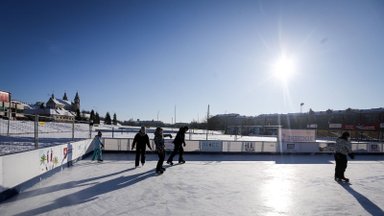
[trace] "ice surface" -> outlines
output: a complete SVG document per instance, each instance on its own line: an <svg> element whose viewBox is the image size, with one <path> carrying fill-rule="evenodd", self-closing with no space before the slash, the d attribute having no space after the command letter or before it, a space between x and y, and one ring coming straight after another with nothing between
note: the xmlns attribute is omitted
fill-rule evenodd
<svg viewBox="0 0 384 216"><path fill-rule="evenodd" d="M351 184L339 184L333 180L334 164L332 155L221 155L217 154L185 155L186 164L168 167L163 175L155 175L154 168L158 157L154 154L147 155L147 161L144 167L133 169L134 154L119 154L105 153L103 164L86 159L44 180L7 201L0 204L0 215L165 215L302 215L384 215L384 169L383 155L357 155L357 159L349 162L346 174L351 180Z"/></svg>

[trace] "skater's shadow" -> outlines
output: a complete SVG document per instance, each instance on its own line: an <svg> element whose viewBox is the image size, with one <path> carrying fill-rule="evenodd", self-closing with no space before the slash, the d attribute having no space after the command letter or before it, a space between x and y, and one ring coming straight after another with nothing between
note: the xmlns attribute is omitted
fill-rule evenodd
<svg viewBox="0 0 384 216"><path fill-rule="evenodd" d="M63 208L84 203L92 201L97 200L99 196L127 187L131 186L139 182L147 179L157 175L151 170L143 173L139 173L127 176L123 175L112 179L101 182L95 184L89 185L85 188L76 192L62 196L44 206L40 206L34 209L23 212L16 214L18 216L37 215L46 213L58 208L58 207Z"/></svg>
<svg viewBox="0 0 384 216"><path fill-rule="evenodd" d="M168 164L163 166L163 167L169 169L167 168L171 168L176 166L183 165L179 163L175 163L172 165Z"/></svg>
<svg viewBox="0 0 384 216"><path fill-rule="evenodd" d="M364 209L372 215L384 215L384 211L378 206L366 197L353 189L353 188L350 187L350 184L341 184L341 186L353 196L355 197L355 198L360 204Z"/></svg>
<svg viewBox="0 0 384 216"><path fill-rule="evenodd" d="M95 185L99 183L98 181L99 181L105 178L111 177L115 175L123 174L132 170L134 170L134 168L129 168L123 170L99 176L96 176L91 178L87 178L75 181L71 181L60 184L44 187L38 189L32 190L24 191L14 198L19 200L41 195L56 192L63 190L68 190L72 188L81 187L89 185ZM8 200L4 202L11 202L14 200L12 199Z"/></svg>

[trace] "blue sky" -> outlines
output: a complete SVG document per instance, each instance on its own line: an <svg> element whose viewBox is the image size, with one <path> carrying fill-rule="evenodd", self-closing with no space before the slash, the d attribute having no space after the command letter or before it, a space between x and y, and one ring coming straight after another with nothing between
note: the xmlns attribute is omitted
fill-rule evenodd
<svg viewBox="0 0 384 216"><path fill-rule="evenodd" d="M52 93L61 98L66 91L71 101L78 90L81 100L81 109L98 111L102 117L107 112L116 113L119 120L135 119L173 121L175 105L177 122L187 122L205 119L208 103L212 115L230 113L252 116L263 114L300 112L300 103L304 103L303 112L307 112L311 107L315 112L330 109L337 110L351 108L361 109L383 107L382 84L384 80L384 2L369 0L267 1L183 0L129 1L37 0L31 1L1 0L0 8L0 89L11 92L14 99L27 102L46 101ZM288 56L294 63L294 73L286 80L282 81L273 75L275 63L282 55Z"/></svg>

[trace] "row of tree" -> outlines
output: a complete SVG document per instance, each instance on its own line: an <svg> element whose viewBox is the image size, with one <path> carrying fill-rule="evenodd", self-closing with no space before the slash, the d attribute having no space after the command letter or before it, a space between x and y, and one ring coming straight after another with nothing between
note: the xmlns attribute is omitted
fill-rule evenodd
<svg viewBox="0 0 384 216"><path fill-rule="evenodd" d="M107 112L104 118L101 118L98 112L96 112L93 110L91 110L89 120L91 125L92 124L100 124L100 120L104 120L104 124L111 125L117 125L118 122L116 113L113 114L113 119L111 119L111 116L109 112ZM80 117L80 112L78 112L76 116L76 120L85 120ZM83 111L83 113L88 113L85 111Z"/></svg>

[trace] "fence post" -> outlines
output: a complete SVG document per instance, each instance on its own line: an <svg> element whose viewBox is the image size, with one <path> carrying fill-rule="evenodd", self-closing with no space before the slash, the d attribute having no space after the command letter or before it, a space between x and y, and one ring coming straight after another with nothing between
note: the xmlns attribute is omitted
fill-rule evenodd
<svg viewBox="0 0 384 216"><path fill-rule="evenodd" d="M92 136L92 124L89 124L89 137L91 140Z"/></svg>
<svg viewBox="0 0 384 216"><path fill-rule="evenodd" d="M75 120L73 120L72 123L72 140L74 140L75 136Z"/></svg>
<svg viewBox="0 0 384 216"><path fill-rule="evenodd" d="M8 109L7 116L8 114L8 118L7 131L7 136L10 136L10 121L11 115L8 113L10 113L10 109Z"/></svg>
<svg viewBox="0 0 384 216"><path fill-rule="evenodd" d="M35 115L34 128L34 138L35 144L34 142L35 146L35 149L39 148L38 147L38 129L39 115Z"/></svg>
<svg viewBox="0 0 384 216"><path fill-rule="evenodd" d="M114 138L114 127L112 127L112 138Z"/></svg>

